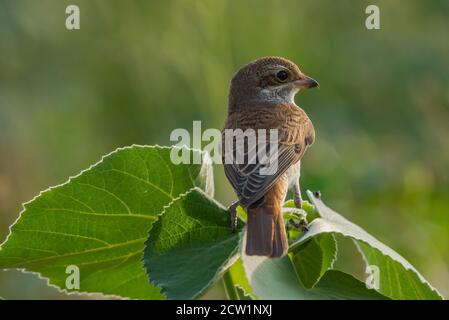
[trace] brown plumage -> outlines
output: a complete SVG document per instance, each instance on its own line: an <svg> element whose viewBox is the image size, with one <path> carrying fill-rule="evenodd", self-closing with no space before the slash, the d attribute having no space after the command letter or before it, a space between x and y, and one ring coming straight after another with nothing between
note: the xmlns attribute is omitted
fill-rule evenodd
<svg viewBox="0 0 449 320"><path fill-rule="evenodd" d="M257 129L267 129L267 136L270 129L276 129L278 133L277 169L269 174L261 174L260 170L263 166L258 159L255 163L249 163L249 158L245 156L245 163L239 163L234 160L228 164L225 156L226 150L223 146L223 160L226 175L238 197L238 203L246 209L248 215L246 249L247 255L260 255L274 257L280 257L286 254L288 245L282 213L282 205L289 187L294 186L296 206L300 208L301 200L299 185L300 160L308 147L314 142L315 136L313 125L304 111L295 104L293 98L300 89L314 87L318 85L316 81L304 75L294 63L286 59L277 57L266 57L254 61L240 69L232 79L229 96L228 115L225 124L224 129L254 129L256 137L260 138ZM226 139L226 135L224 130L223 135L224 146L232 141L231 151L236 153L235 140ZM245 141L244 152L248 153L252 146ZM260 143L258 139L257 148L261 147ZM231 211L236 207L232 206Z"/></svg>

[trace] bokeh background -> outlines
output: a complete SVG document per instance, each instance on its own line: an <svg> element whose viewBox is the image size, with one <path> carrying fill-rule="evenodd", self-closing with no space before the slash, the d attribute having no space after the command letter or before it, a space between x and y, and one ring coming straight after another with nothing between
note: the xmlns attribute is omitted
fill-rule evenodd
<svg viewBox="0 0 449 320"><path fill-rule="evenodd" d="M4 240L21 209L21 204L49 186L58 184L99 160L101 156L119 147L136 143L169 145L170 132L176 128L192 129L192 120L201 120L203 128L221 128L226 114L228 83L234 72L242 65L260 56L271 55L285 56L298 63L303 71L320 81L321 89L300 92L295 101L306 110L316 126L317 140L303 160L302 189L320 190L328 204L399 252L420 270L445 296L449 295L449 1L373 1L308 1L216 0L212 1L26 0L0 0L0 243ZM65 298L54 289L47 288L44 281L31 274L24 275L17 271L0 271L0 296L7 298ZM222 173L222 167L216 166L216 197L226 205L236 198ZM65 7L76 3L81 9L81 31L68 31L65 27ZM365 9L368 4L378 4L381 15L381 30L367 30ZM340 264L357 265L359 258L342 247ZM223 294L219 283L207 296L221 298Z"/></svg>

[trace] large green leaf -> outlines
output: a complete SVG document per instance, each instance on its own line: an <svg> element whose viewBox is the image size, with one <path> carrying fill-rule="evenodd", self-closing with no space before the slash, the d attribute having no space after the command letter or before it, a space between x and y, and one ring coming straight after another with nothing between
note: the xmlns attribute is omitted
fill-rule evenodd
<svg viewBox="0 0 449 320"><path fill-rule="evenodd" d="M211 166L206 155L198 152L180 148L173 150L187 152L191 157L195 155L203 157L203 164L179 165L173 164L170 157L173 148L133 146L117 150L104 157L101 161L64 184L47 190L25 205L21 216L11 228L10 235L0 248L0 268L19 268L32 272L36 272L49 279L49 283L65 289L67 265L77 265L80 271L80 292L94 292L131 298L150 299L164 298L160 290L149 283L141 262L141 257L150 228L163 208L179 196L198 185L212 194L213 187Z"/></svg>
<svg viewBox="0 0 449 320"><path fill-rule="evenodd" d="M260 299L285 299L289 300L334 299L386 299L385 297L374 290L368 289L363 283L352 276L337 270L329 270L325 273L317 284L311 289L305 288L297 276L291 261L288 256L278 259L243 255L242 258L248 280L252 288L255 295Z"/></svg>
<svg viewBox="0 0 449 320"><path fill-rule="evenodd" d="M363 255L368 266L376 272L371 277L379 277L379 282L380 286L376 288L380 293L393 299L442 299L441 295L424 278L409 262L393 250L379 241L364 230L346 219L339 214L324 205L320 197L313 194L309 190L308 195L310 199L315 206L321 217L313 220L309 227L309 231L300 237L300 239L291 246L292 251L308 240L323 234L339 234L354 240Z"/></svg>
<svg viewBox="0 0 449 320"><path fill-rule="evenodd" d="M229 211L199 189L194 189L173 202L170 206L166 208L151 230L146 246L144 256L144 263L152 283L161 288L163 293L170 299L191 299L196 297L216 279L227 263L233 262L231 258L235 257L238 250L240 232L231 232L230 224ZM238 231L243 225L239 220Z"/></svg>

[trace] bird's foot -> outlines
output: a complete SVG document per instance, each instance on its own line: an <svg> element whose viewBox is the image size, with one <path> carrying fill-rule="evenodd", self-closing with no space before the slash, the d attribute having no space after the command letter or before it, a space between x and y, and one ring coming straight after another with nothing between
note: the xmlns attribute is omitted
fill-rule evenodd
<svg viewBox="0 0 449 320"><path fill-rule="evenodd" d="M230 224L232 232L235 233L237 226L237 207L239 203L238 204L238 201L231 204L228 209L230 214Z"/></svg>
<svg viewBox="0 0 449 320"><path fill-rule="evenodd" d="M300 225L300 227L303 232L307 232L309 230L308 225L308 223L306 219L304 218L305 219L301 219L299 223Z"/></svg>
<svg viewBox="0 0 449 320"><path fill-rule="evenodd" d="M300 219L299 223L290 218L289 222L290 224L297 229L301 229L302 232L306 232L310 229L308 229L308 225L307 220L302 218L303 219Z"/></svg>
<svg viewBox="0 0 449 320"><path fill-rule="evenodd" d="M304 232L308 231L307 213L302 209L294 208L283 208L282 211L284 213L288 212L297 214L299 219L299 223L292 219L289 219L289 223L296 228L299 229L299 228Z"/></svg>

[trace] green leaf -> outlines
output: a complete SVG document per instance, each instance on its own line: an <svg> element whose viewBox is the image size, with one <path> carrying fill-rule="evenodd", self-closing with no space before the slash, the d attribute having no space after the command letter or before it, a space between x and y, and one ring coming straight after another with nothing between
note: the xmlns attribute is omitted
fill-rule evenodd
<svg viewBox="0 0 449 320"><path fill-rule="evenodd" d="M339 270L328 270L323 276L317 285L313 289L314 292L327 298L331 299L335 299L374 300L384 300L389 299L374 290L366 288L366 284L357 279L353 276Z"/></svg>
<svg viewBox="0 0 449 320"><path fill-rule="evenodd" d="M368 265L373 269L380 271L372 276L379 277L379 282L380 286L376 288L380 293L393 299L442 299L442 297L409 262L393 250L379 241L364 230L346 219L339 214L324 205L320 198L315 196L308 190L309 198L315 206L321 217L314 220L309 226L309 231L302 235L299 240L290 247L294 250L298 246L312 238L324 234L339 234L352 239L356 243L363 255Z"/></svg>
<svg viewBox="0 0 449 320"><path fill-rule="evenodd" d="M378 273L379 277L378 284L380 292L387 296L397 299L407 299L411 300L424 299L440 300L443 297L414 269L406 269L399 263L387 256L381 251L362 241L353 240L361 253L367 266L367 271L374 272L374 278ZM374 280L373 276L369 277ZM376 285L375 281L372 285Z"/></svg>
<svg viewBox="0 0 449 320"><path fill-rule="evenodd" d="M294 248L291 252L291 258L297 274L303 285L307 288L312 288L321 278L325 274L327 270L331 269L334 261L335 261L337 252L337 244L332 234L324 234L306 242L301 245Z"/></svg>
<svg viewBox="0 0 449 320"><path fill-rule="evenodd" d="M159 299L164 298L159 289L150 285L141 262L142 254L149 230L163 208L183 193L196 186L200 186L211 193L213 189L212 184L212 170L206 154L201 154L197 151L178 148L132 146L117 150L104 157L101 161L64 184L47 190L25 205L20 217L11 228L10 235L0 248L0 268L19 268L32 272L36 272L49 279L49 283L66 291L66 267L70 265L78 266L80 273L80 292L94 292L124 297L144 299ZM170 156L171 150L188 152L192 156L203 156L203 164L177 165L172 163Z"/></svg>
<svg viewBox="0 0 449 320"><path fill-rule="evenodd" d="M227 274L229 275L230 281L235 288L240 300L252 300L256 298L253 293L252 289L246 277L245 271L243 265L242 259L240 258L228 269Z"/></svg>
<svg viewBox="0 0 449 320"><path fill-rule="evenodd" d="M301 204L301 209L305 211L307 215L307 220L310 221L320 216L314 206L307 201L303 200ZM283 205L284 208L296 208L296 204L295 206L294 200L290 199L290 200L285 201Z"/></svg>
<svg viewBox="0 0 449 320"><path fill-rule="evenodd" d="M170 299L192 299L198 296L226 270L226 265L231 266L232 258L236 256L240 239L240 232L232 233L230 226L229 211L199 189L194 189L177 199L166 208L150 232L144 254L144 263L151 282L162 289L163 293ZM244 225L238 220L238 231Z"/></svg>
<svg viewBox="0 0 449 320"><path fill-rule="evenodd" d="M296 275L294 268L291 261L288 256L278 259L243 255L242 259L249 282L255 295L260 299L266 300L271 299L303 300L320 299L386 299L383 295L379 294L375 290L369 289L363 283L352 276L340 271L334 270L328 270L314 288L310 289L305 288Z"/></svg>

